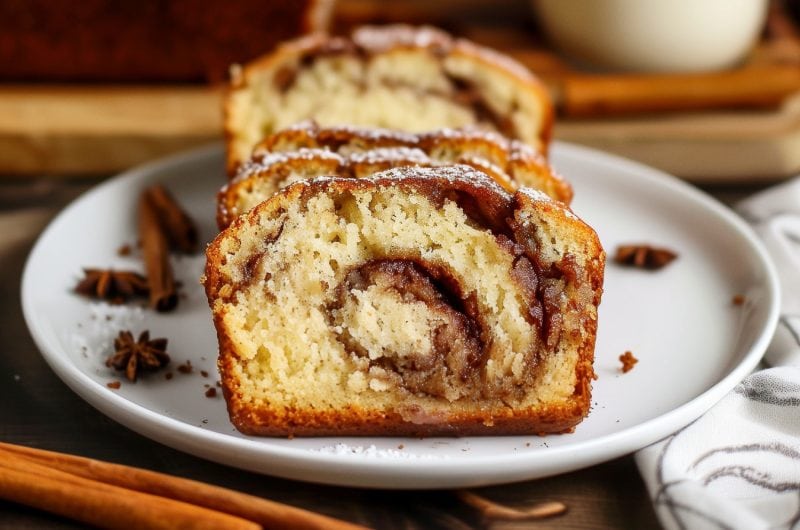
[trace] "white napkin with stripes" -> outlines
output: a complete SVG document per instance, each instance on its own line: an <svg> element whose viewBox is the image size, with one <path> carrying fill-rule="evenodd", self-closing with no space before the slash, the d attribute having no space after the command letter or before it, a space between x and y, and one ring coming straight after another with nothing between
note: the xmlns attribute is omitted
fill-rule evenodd
<svg viewBox="0 0 800 530"><path fill-rule="evenodd" d="M737 209L752 225L774 260L780 277L783 298L779 328L764 358L769 367L751 374L701 418L668 438L640 451L635 456L661 523L666 529L800 529L800 177L765 191L741 203Z"/></svg>

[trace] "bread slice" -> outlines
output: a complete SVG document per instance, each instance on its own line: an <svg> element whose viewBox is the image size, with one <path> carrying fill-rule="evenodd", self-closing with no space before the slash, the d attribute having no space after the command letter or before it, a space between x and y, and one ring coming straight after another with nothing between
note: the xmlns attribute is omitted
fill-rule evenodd
<svg viewBox="0 0 800 530"><path fill-rule="evenodd" d="M228 173L233 174L240 163L248 158L254 146L264 137L302 120L313 118L323 126L344 125L372 126L419 132L447 127L457 128L476 124L522 141L545 154L551 133L554 109L545 88L527 69L506 56L433 28L394 25L360 27L348 38L316 34L286 43L273 52L234 70L224 107Z"/></svg>
<svg viewBox="0 0 800 530"><path fill-rule="evenodd" d="M568 204L572 197L572 187L551 168L545 159L528 146L495 133L476 130L439 130L427 133L415 134L384 129L341 126L321 129L314 121L306 121L269 136L258 145L250 159L240 167L235 178L218 193L217 221L221 230L229 225L236 217L269 197L282 187L298 180L330 175L364 177L381 170L407 165L416 166L432 166L456 163L463 163L488 174L507 191L512 192L522 186L539 189L555 199Z"/></svg>
<svg viewBox="0 0 800 530"><path fill-rule="evenodd" d="M204 283L219 341L219 365L223 389L232 421L242 433L275 436L361 435L466 435L558 433L570 431L589 411L598 305L601 299L605 254L595 233L563 204L527 187L510 194L484 174L464 165L428 168L398 167L364 178L320 178L293 183L237 219L208 246Z"/></svg>

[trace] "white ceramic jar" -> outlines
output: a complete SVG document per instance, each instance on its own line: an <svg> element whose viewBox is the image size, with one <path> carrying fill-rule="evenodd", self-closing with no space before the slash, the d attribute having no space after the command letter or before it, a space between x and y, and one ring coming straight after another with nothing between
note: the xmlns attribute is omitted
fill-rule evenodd
<svg viewBox="0 0 800 530"><path fill-rule="evenodd" d="M769 0L531 0L541 25L555 46L568 56L586 65L615 70L649 72L693 72L717 70L732 66L743 59L755 43L764 24Z"/></svg>

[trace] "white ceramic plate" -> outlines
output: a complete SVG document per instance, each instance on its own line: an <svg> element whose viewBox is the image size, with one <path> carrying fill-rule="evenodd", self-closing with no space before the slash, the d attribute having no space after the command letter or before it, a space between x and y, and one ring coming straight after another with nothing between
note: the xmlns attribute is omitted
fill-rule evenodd
<svg viewBox="0 0 800 530"><path fill-rule="evenodd" d="M701 415L756 366L776 325L778 305L777 279L765 252L747 227L727 209L683 183L650 168L584 148L557 143L552 152L553 164L575 184L575 211L596 228L609 255L620 243L642 242L661 245L679 252L679 260L657 273L620 268L609 262L601 311L595 363L597 373L591 414L572 434L547 436L439 438L360 438L274 439L242 436L229 423L223 398L205 398L206 385L215 383L216 340L205 298L198 281L204 264L202 256L175 261L187 295L175 313L167 314L89 302L71 292L84 266L141 268L138 256L118 257L119 245L136 241L135 205L139 190L156 181L169 187L199 223L206 240L214 236L214 194L224 180L222 149L216 146L138 168L102 184L74 202L44 232L29 257L22 283L22 302L27 325L50 366L76 393L108 416L152 439L198 456L256 472L329 484L389 488L434 488L478 486L537 478L585 467L629 453L666 436ZM169 351L176 365L190 359L196 371L189 375L177 373L169 382L159 373L112 391L105 383L122 377L104 366L113 335L123 327L169 338ZM621 374L618 356L628 349L641 361L628 374ZM745 294L748 303L737 307L730 302L735 294Z"/></svg>

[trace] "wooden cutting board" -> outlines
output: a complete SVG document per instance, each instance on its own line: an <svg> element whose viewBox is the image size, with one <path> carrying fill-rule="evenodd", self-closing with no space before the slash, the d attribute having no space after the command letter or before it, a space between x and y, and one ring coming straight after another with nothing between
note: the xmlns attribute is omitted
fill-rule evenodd
<svg viewBox="0 0 800 530"><path fill-rule="evenodd" d="M48 175L55 177L84 176L114 173L146 161L196 146L221 140L221 90L198 87L18 87L0 87L0 173L7 176ZM634 159L697 182L754 181L787 177L800 172L800 97L799 93L775 110L678 113L640 117L605 118L601 120L558 120L555 129L556 139L587 145Z"/></svg>
<svg viewBox="0 0 800 530"><path fill-rule="evenodd" d="M152 159L219 139L221 128L221 91L202 87L187 87L25 86L0 86L0 173L9 176L21 175L82 176L112 173Z"/></svg>
<svg viewBox="0 0 800 530"><path fill-rule="evenodd" d="M786 178L800 173L800 92L785 101L779 109L765 111L723 111L696 113L674 113L655 116L618 118L606 118L602 120L561 120L556 123L555 134L556 138L596 148L636 160L698 183L758 182Z"/></svg>

